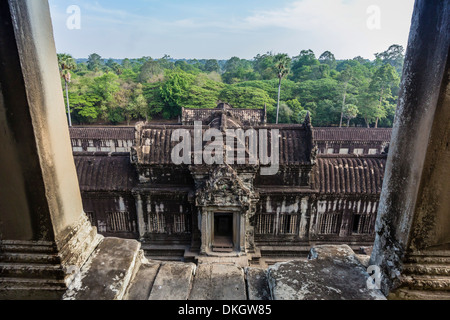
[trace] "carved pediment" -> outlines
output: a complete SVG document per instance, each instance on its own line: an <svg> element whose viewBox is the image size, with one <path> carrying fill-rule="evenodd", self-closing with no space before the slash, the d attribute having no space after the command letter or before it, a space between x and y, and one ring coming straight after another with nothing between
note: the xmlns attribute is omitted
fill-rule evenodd
<svg viewBox="0 0 450 320"><path fill-rule="evenodd" d="M234 170L228 165L222 165L213 169L206 182L201 189L196 192L196 202L198 206L249 206L251 200L254 196L254 192L245 186Z"/></svg>

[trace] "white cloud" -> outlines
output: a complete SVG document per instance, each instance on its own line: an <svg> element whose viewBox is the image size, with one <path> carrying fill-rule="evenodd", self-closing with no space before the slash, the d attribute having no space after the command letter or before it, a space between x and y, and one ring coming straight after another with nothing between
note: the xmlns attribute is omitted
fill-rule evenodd
<svg viewBox="0 0 450 320"><path fill-rule="evenodd" d="M76 32L65 29L65 10L52 6L52 10L58 47L62 50L71 52L80 57L94 51L103 52L105 56L117 57L160 56L164 53L181 58L228 58L235 55L244 58L250 58L267 51L284 52L296 56L302 49L313 49L317 55L326 50L333 52L338 59L347 59L360 55L366 58L374 59L373 54L387 49L392 44L396 43L406 46L412 12L413 0L295 0L280 8L274 0L273 10L257 10L238 15L224 13L211 15L207 14L207 8L200 13L196 12L177 11L176 15L158 15L157 10L147 14L142 11L128 11L102 6L97 2L80 0L82 11L82 29ZM379 6L381 11L381 30L371 30L367 29L367 8L372 5ZM210 11L217 7L212 2Z"/></svg>
<svg viewBox="0 0 450 320"><path fill-rule="evenodd" d="M310 48L315 49L317 55L326 50L332 51L339 58L351 58L357 55L361 55L367 58L373 59L373 54L387 49L389 45L396 43L406 46L413 6L413 0L307 0L301 0L293 2L285 7L269 11L258 11L244 19L245 27L252 30L263 30L280 29L280 37L286 39L285 44L293 51L293 46L289 46L289 39L304 47L298 49ZM366 11L371 6L377 6L380 10L380 29L372 30L367 27L367 22L371 14Z"/></svg>
<svg viewBox="0 0 450 320"><path fill-rule="evenodd" d="M245 21L249 27L255 28L268 27L277 27L298 30L309 30L326 27L340 27L344 24L348 24L348 20L353 20L357 17L363 15L365 11L361 11L360 5L350 5L338 0L324 0L320 1L314 0L304 0L302 1L296 1L287 7L271 11L265 11L257 12L253 15L246 18Z"/></svg>

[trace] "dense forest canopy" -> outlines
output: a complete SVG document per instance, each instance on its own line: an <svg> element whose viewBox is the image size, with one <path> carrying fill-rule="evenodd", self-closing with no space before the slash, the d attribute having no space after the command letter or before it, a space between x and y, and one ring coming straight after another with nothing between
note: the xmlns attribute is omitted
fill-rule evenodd
<svg viewBox="0 0 450 320"><path fill-rule="evenodd" d="M262 108L266 105L270 122L275 122L278 110L280 123L302 123L306 113L310 112L313 126L355 126L392 127L398 95L400 79L404 58L402 46L392 45L386 51L376 54L373 62L359 57L349 60L336 60L332 52L327 51L318 56L311 50L303 50L296 56L290 57L286 54L275 54L271 52L259 54L251 60L234 57L226 61L208 60L176 60L166 56L156 59L145 57L137 59L105 59L94 53L87 58L76 60L67 54L58 54L63 87L69 101L71 120L77 124L107 123L111 124L130 123L135 120L166 119L176 119L181 113L181 108L214 108L220 100L238 108Z"/></svg>

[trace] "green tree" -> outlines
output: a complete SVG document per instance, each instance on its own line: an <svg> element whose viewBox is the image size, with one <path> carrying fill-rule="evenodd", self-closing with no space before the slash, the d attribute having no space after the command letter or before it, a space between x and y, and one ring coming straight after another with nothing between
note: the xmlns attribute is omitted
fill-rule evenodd
<svg viewBox="0 0 450 320"><path fill-rule="evenodd" d="M270 80L257 80L247 81L241 82L236 84L236 86L245 87L252 87L261 89L265 91L269 94L272 99L277 100L278 94L278 86L279 82L277 78ZM290 100L297 98L298 84L292 81L287 79L282 79L282 85L283 89L281 92L281 98L280 96L281 101L285 101Z"/></svg>
<svg viewBox="0 0 450 320"><path fill-rule="evenodd" d="M377 106L378 110L377 115L375 122L375 126L377 129L379 119L386 116L386 106L396 102L392 94L391 88L399 85L400 81L400 77L394 67L389 64L385 64L378 69L374 74L371 82L369 88L369 95L374 98L378 100Z"/></svg>
<svg viewBox="0 0 450 320"><path fill-rule="evenodd" d="M119 90L115 91L113 100L109 101L108 109L108 120L114 123L118 123L126 119L127 125L129 125L132 117L131 98L133 93L133 89L131 84L126 82L120 84Z"/></svg>
<svg viewBox="0 0 450 320"><path fill-rule="evenodd" d="M281 123L290 123L297 122L297 119L294 119L295 117L294 111L290 109L286 102L281 102L279 106L279 119Z"/></svg>
<svg viewBox="0 0 450 320"><path fill-rule="evenodd" d="M166 70L165 77L166 79L164 83L160 88L160 92L162 99L165 103L165 107L163 111L163 117L168 119L169 118L175 117L181 114L181 107L185 105L188 97L188 91L191 85L195 79L195 76L187 73L180 69L175 69L173 70Z"/></svg>
<svg viewBox="0 0 450 320"><path fill-rule="evenodd" d="M147 114L148 114L146 118L148 120L156 116L161 115L165 107L165 103L161 95L161 83L144 83L143 86L143 95L146 100L148 105Z"/></svg>
<svg viewBox="0 0 450 320"><path fill-rule="evenodd" d="M374 96L367 91L359 95L359 109L361 117L363 118L368 128L369 128L371 123L377 119L383 119L386 115L385 109L379 108L377 100L373 97Z"/></svg>
<svg viewBox="0 0 450 320"><path fill-rule="evenodd" d="M209 73L214 72L220 73L221 69L219 64L217 60L213 59L210 59L205 62L204 70Z"/></svg>
<svg viewBox="0 0 450 320"><path fill-rule="evenodd" d="M195 75L200 73L201 71L201 69L200 69L194 65L190 64L183 60L179 60L175 62L175 67L178 68L179 68L184 71Z"/></svg>
<svg viewBox="0 0 450 320"><path fill-rule="evenodd" d="M317 77L313 76L315 70L319 68L320 64L312 50L302 50L299 55L292 59L291 76L291 80L297 82L307 80L317 79Z"/></svg>
<svg viewBox="0 0 450 320"><path fill-rule="evenodd" d="M286 103L289 108L293 113L292 122L295 123L299 123L299 116L300 112L304 110L300 102L296 99L294 99L286 101Z"/></svg>
<svg viewBox="0 0 450 320"><path fill-rule="evenodd" d="M112 70L115 74L120 75L122 74L124 69L123 68L121 65L115 62L114 62L111 67Z"/></svg>
<svg viewBox="0 0 450 320"><path fill-rule="evenodd" d="M125 69L132 69L132 63L130 59L126 58L122 60L122 67Z"/></svg>
<svg viewBox="0 0 450 320"><path fill-rule="evenodd" d="M256 74L253 69L250 61L236 57L233 57L227 61L225 65L225 71L222 77L224 82L228 84L233 84L238 82L252 80L256 80Z"/></svg>
<svg viewBox="0 0 450 320"><path fill-rule="evenodd" d="M96 120L100 112L99 107L102 97L94 92L93 77L83 76L81 77L73 77L69 93L70 100L72 105L74 109L74 118L80 123L92 122Z"/></svg>
<svg viewBox="0 0 450 320"><path fill-rule="evenodd" d="M277 110L276 122L278 125L279 117L279 109L280 103L281 87L282 79L288 75L289 73L289 69L291 61L291 58L286 54L277 54L274 58L274 67L276 71L278 79L279 79L278 91Z"/></svg>
<svg viewBox="0 0 450 320"><path fill-rule="evenodd" d="M329 126L333 124L339 123L339 116L342 108L341 103L341 89L338 80L330 78L322 78L324 79L302 81L298 86L297 94L299 98L298 99L305 109L311 112L312 119L314 119L313 126Z"/></svg>
<svg viewBox="0 0 450 320"><path fill-rule="evenodd" d="M112 73L106 73L98 77L94 78L93 83L94 88L93 93L97 95L101 98L99 107L100 109L101 117L105 120L110 121L113 123L117 123L123 121L123 117L120 113L120 108L118 102L114 99L116 98L116 94L120 89L120 83L119 78L116 74Z"/></svg>
<svg viewBox="0 0 450 320"><path fill-rule="evenodd" d="M350 81L352 80L354 76L353 69L349 66L347 65L346 69L341 72L340 75L340 79L343 87L342 91L343 91L342 97L343 97L341 114L340 119L339 127L341 128L342 126L345 110L346 107L347 91Z"/></svg>
<svg viewBox="0 0 450 320"><path fill-rule="evenodd" d="M197 75L195 79L192 83L187 90L188 92L186 102L184 107L189 108L215 108L219 100L219 96L221 92L225 86L223 83L211 80L208 75L202 73Z"/></svg>
<svg viewBox="0 0 450 320"><path fill-rule="evenodd" d="M265 80L269 80L273 79L277 77L275 66L274 56L272 52L266 52L268 53L262 55L258 54L254 59L253 63L254 71L258 73L259 74L261 79Z"/></svg>
<svg viewBox="0 0 450 320"><path fill-rule="evenodd" d="M274 115L276 101L270 97L266 91L257 88L249 87L240 87L236 85L227 85L224 89L220 94L219 99L224 102L228 103L233 106L238 108L242 108L261 109L266 105L269 116L275 121L275 113Z"/></svg>
<svg viewBox="0 0 450 320"><path fill-rule="evenodd" d="M353 119L357 117L359 111L357 106L352 104L347 104L344 108L344 116L347 120L347 127L350 127L350 121Z"/></svg>
<svg viewBox="0 0 450 320"><path fill-rule="evenodd" d="M403 66L404 62L404 53L403 55L404 50L403 46L395 44L389 47L386 51L380 53L376 53L375 56L376 58L381 60L384 64L389 64L394 67L399 75L403 74L402 73Z"/></svg>
<svg viewBox="0 0 450 320"><path fill-rule="evenodd" d="M320 63L328 65L330 69L335 69L337 65L337 63L334 54L329 51L326 51L320 55L319 60Z"/></svg>
<svg viewBox="0 0 450 320"><path fill-rule="evenodd" d="M154 60L150 58L150 60L147 60L142 66L139 74L137 79L140 83L151 82L151 81L155 82L159 80L157 77L160 75L164 74L164 69L161 65L159 61Z"/></svg>
<svg viewBox="0 0 450 320"><path fill-rule="evenodd" d="M99 71L102 67L104 64L104 62L100 55L94 53L90 55L89 55L87 63L88 69L92 71Z"/></svg>
<svg viewBox="0 0 450 320"><path fill-rule="evenodd" d="M145 97L144 98L143 85L139 83L135 86L133 93L132 100L130 104L134 118L138 118L140 117L145 118L146 121L148 121L149 117L148 107L148 103Z"/></svg>
<svg viewBox="0 0 450 320"><path fill-rule="evenodd" d="M170 55L165 54L163 57L157 60L162 68L171 70L175 68L174 62L173 62L171 57L170 56Z"/></svg>
<svg viewBox="0 0 450 320"><path fill-rule="evenodd" d="M67 110L69 125L71 128L72 124L71 115L70 111L69 94L68 85L71 81L71 70L75 70L77 66L75 61L71 55L67 54L58 54L57 57L58 57L58 61L60 73L62 78L63 78L65 85L66 98L67 106Z"/></svg>

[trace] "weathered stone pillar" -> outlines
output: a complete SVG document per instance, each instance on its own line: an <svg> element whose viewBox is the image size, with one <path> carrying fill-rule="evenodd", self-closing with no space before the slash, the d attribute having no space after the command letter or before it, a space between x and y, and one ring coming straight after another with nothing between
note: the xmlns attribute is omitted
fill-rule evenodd
<svg viewBox="0 0 450 320"><path fill-rule="evenodd" d="M203 208L201 208L201 241L200 254L205 255L207 251L209 243L208 240L208 236L209 232L208 227L208 212Z"/></svg>
<svg viewBox="0 0 450 320"><path fill-rule="evenodd" d="M449 53L450 37L450 3L446 1L434 1L416 0L406 57L400 96L391 142L376 226L376 237L371 264L380 266L382 274L382 289L385 294L391 293L391 297L410 298L444 297L449 298L450 282L448 276L450 270L450 121Z"/></svg>
<svg viewBox="0 0 450 320"><path fill-rule="evenodd" d="M246 223L246 215L239 213L238 212L238 217L237 228L239 236L239 252L242 253L246 253L246 229L245 231Z"/></svg>
<svg viewBox="0 0 450 320"><path fill-rule="evenodd" d="M303 240L308 239L309 235L310 216L311 206L308 200L308 198L302 198L300 201L300 205L299 212L300 216L299 233L299 238Z"/></svg>
<svg viewBox="0 0 450 320"><path fill-rule="evenodd" d="M99 240L95 228L91 227L83 210L71 146L61 86L49 9L47 1L21 0L0 1L0 230L0 298L60 298L70 280L69 273L83 264Z"/></svg>
<svg viewBox="0 0 450 320"><path fill-rule="evenodd" d="M136 206L136 210L138 223L139 239L143 240L147 231L144 217L144 213L142 197L138 192L134 192L133 194L135 198Z"/></svg>

